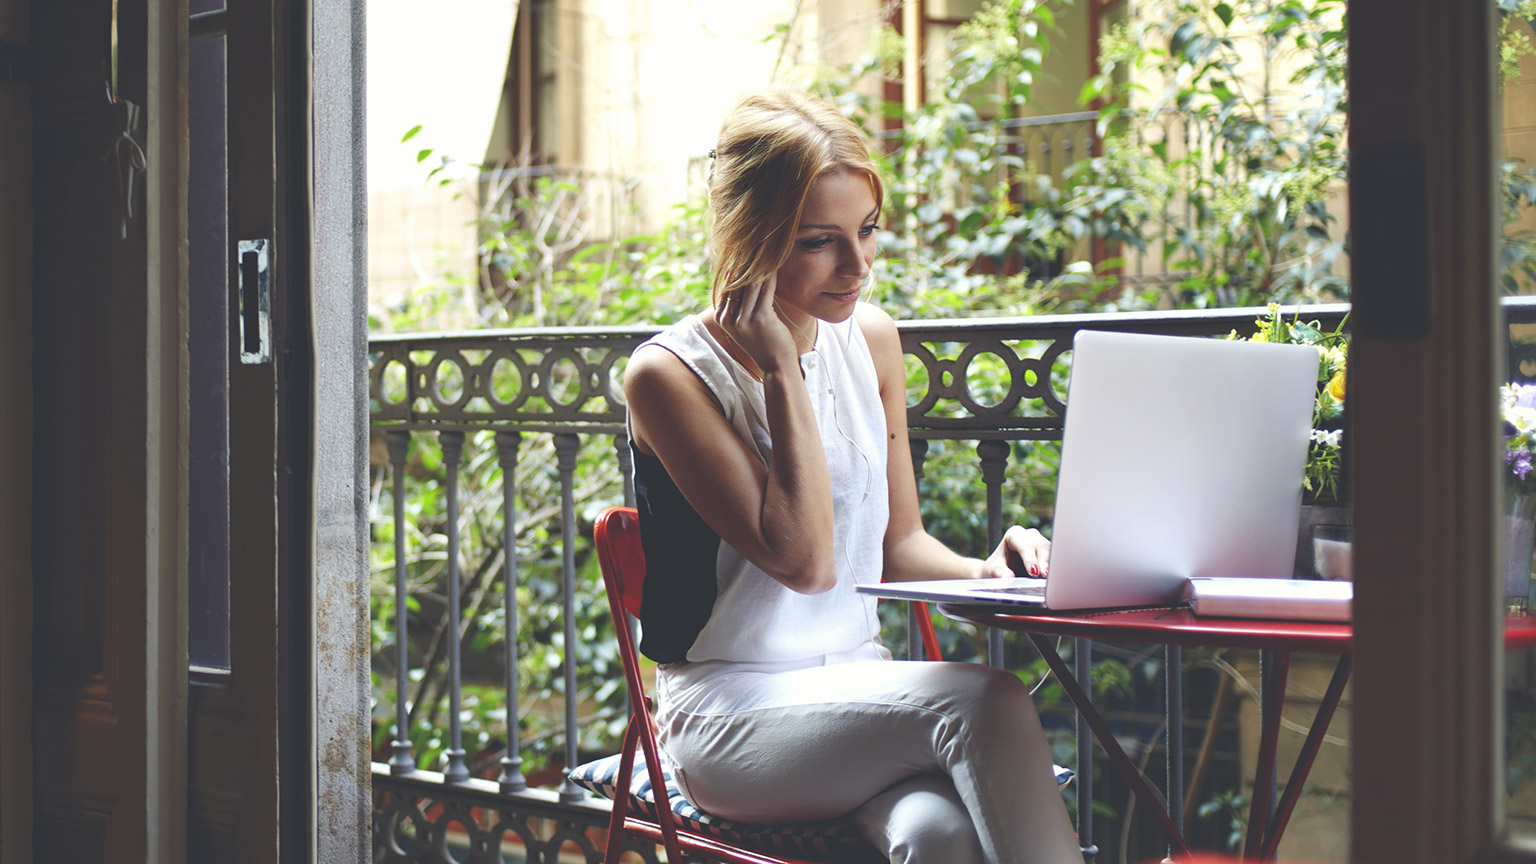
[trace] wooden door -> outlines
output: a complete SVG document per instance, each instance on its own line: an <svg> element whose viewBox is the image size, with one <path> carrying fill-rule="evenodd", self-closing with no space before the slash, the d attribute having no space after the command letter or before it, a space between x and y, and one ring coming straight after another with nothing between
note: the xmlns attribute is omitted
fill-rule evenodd
<svg viewBox="0 0 1536 864"><path fill-rule="evenodd" d="M31 3L33 104L32 455L32 644L32 855L36 861L177 863L185 859L185 655L182 623L184 514L181 350L182 140L178 30L163 28L168 4L154 0L83 0Z"/></svg>
<svg viewBox="0 0 1536 864"><path fill-rule="evenodd" d="M191 0L189 27L188 355L189 359L188 656L190 671L188 710L188 853L190 861L273 862L281 860L280 798L279 645L287 623L279 620L279 429L278 390L282 321L272 313L293 281L282 276L290 245L278 227L278 25L274 0Z"/></svg>

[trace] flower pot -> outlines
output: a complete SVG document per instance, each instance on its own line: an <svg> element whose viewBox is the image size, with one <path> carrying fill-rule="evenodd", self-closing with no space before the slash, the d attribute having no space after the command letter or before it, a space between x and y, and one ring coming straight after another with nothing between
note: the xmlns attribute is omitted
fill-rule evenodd
<svg viewBox="0 0 1536 864"><path fill-rule="evenodd" d="M1295 563L1293 570L1293 578L1308 579L1317 577L1314 558L1314 529L1318 526L1351 526L1351 509L1348 504L1334 503L1303 503L1301 507L1299 523Z"/></svg>
<svg viewBox="0 0 1536 864"><path fill-rule="evenodd" d="M1526 612L1529 607L1532 590L1532 564L1533 548L1536 544L1536 493L1522 493L1511 489L1506 496L1505 518L1506 526L1506 550L1505 593L1508 610L1514 612Z"/></svg>

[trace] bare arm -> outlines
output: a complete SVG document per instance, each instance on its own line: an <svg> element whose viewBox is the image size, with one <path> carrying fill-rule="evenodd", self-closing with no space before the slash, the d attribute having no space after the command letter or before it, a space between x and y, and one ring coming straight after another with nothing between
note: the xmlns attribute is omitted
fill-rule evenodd
<svg viewBox="0 0 1536 864"><path fill-rule="evenodd" d="M890 500L890 516L884 542L884 579L894 581L1046 575L1047 540L1036 530L1013 526L1006 531L998 548L985 560L962 557L926 532L922 524L908 438L905 367L896 325L885 312L861 303L856 321L869 343L877 373L887 429L887 476Z"/></svg>
<svg viewBox="0 0 1536 864"><path fill-rule="evenodd" d="M718 535L757 566L788 587L804 594L828 590L836 581L831 487L820 435L801 373L795 343L772 307L772 282L733 293L716 312L716 323L748 353L761 371L769 431L775 447L771 466L765 466L728 423L707 387L673 354L655 346L636 353L625 374L626 397L636 446L660 459L686 499Z"/></svg>

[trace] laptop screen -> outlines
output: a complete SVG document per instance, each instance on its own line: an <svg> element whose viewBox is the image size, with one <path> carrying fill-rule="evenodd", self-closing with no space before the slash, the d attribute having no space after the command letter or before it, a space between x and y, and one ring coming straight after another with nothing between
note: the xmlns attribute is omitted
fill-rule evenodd
<svg viewBox="0 0 1536 864"><path fill-rule="evenodd" d="M1186 579L1211 576L1288 577L1292 574L1303 476L1319 360L1313 347L1082 330L1074 341L1054 522L1046 605L1059 609L1141 605L1176 601Z"/></svg>

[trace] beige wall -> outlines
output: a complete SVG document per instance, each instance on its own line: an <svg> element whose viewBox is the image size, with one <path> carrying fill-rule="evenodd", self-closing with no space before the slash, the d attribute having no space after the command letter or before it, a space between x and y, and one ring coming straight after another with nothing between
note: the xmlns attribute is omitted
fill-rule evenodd
<svg viewBox="0 0 1536 864"><path fill-rule="evenodd" d="M713 145L722 116L743 91L770 83L780 49L780 39L763 40L793 17L794 3L784 0L748 4L700 3L689 0L574 0L585 61L574 97L581 107L582 131L579 149L570 154L579 165L611 175L637 180L635 195L644 223L652 224L688 194L689 162L705 157ZM828 26L820 4L808 3L795 30L797 41ZM779 69L782 82L811 49L804 45L792 45Z"/></svg>
<svg viewBox="0 0 1536 864"><path fill-rule="evenodd" d="M1077 102L1082 85L1088 76L1090 55L1097 52L1096 41L1090 38L1088 9L1083 3L1055 8L1058 30L1044 34L1049 46L1049 53L1042 62L1043 73L1032 91L1032 104L1027 112L1031 116L1039 116L1072 113L1088 110Z"/></svg>
<svg viewBox="0 0 1536 864"><path fill-rule="evenodd" d="M440 284L449 276L474 274L475 248L473 181L491 135L506 69L519 0L441 0L429 5L410 0L369 0L367 14L367 118L370 257L368 262L370 306L398 305L410 289L424 283ZM455 181L445 188L425 182L429 170L440 164L439 156L450 156L457 164L442 175ZM424 128L411 142L400 143L405 133L418 124ZM416 161L421 148L433 148L435 155L423 162Z"/></svg>

